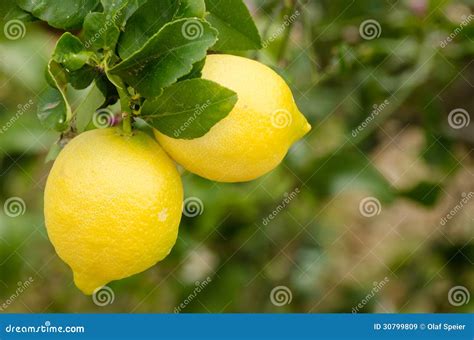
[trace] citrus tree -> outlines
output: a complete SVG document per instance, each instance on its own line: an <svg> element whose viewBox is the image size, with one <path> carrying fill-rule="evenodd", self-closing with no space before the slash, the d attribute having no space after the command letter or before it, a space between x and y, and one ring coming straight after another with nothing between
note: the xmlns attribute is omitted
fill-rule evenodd
<svg viewBox="0 0 474 340"><path fill-rule="evenodd" d="M262 37L261 50L224 52L253 58L273 67L289 81L299 107L313 124L313 128L274 171L249 183L221 184L180 170L185 197L178 241L165 261L141 274L111 283L104 291L114 290L116 298L104 303L82 295L71 282L71 276L47 239L43 210L44 184L53 162L44 165L45 154L61 133L41 127L35 113L41 94L50 92L43 75L58 38L64 33L16 6L14 0L0 0L0 176L1 203L12 210L0 211L0 267L2 286L0 311L17 312L90 312L96 310L154 312L262 312L460 312L472 310L474 299L461 306L449 299L452 287L472 287L472 226L473 206L471 201L473 129L472 123L474 71L472 42L474 17L472 0L341 1L315 0L245 0ZM224 131L234 113L230 113L200 138L180 139L181 129L172 130L173 137L155 131L163 147L168 142L178 142L166 151L176 159L180 154L177 146L195 146L181 156L193 154L201 167L193 160L194 173L212 165L230 169L216 153L196 154L215 131ZM119 99L115 104L88 111L77 132L63 133L57 150L71 140L92 139L86 132L111 125L119 129L123 123ZM77 109L95 82L82 91L67 85L67 98L76 117L82 116ZM132 116L134 136L143 131L154 137L152 128L137 116ZM284 132L270 127L241 138L241 145L231 145L235 157L237 147L254 140L265 131ZM126 189L126 178L133 178L136 186L147 171L139 169L130 176L116 176ZM237 94L237 107L243 95L220 77L215 82ZM205 64L226 57L211 47ZM131 211L140 210L149 199L130 201ZM86 45L80 25L69 31ZM372 291L379 290L362 308L358 305ZM119 147L110 147L124 159L130 154ZM100 206L110 211L115 205L117 197ZM97 162L108 154L96 145ZM281 291L289 298L277 301L271 298ZM102 171L110 176L119 172L114 166ZM28 289L16 300L10 297L28 285ZM263 96L251 89L252 81L244 81L243 88ZM204 98L195 117L206 107L208 98ZM204 67L201 78L214 81ZM201 291L194 300L185 300L197 291ZM274 121L282 127L285 115ZM251 61L231 55L229 60ZM158 216L171 218L171 210ZM69 198L63 197L63 205L71 204ZM138 220L129 219L128 229ZM243 123L235 123L234 133ZM92 257L102 257L100 249ZM243 174L251 175L249 166ZM122 197L128 200L133 191Z"/></svg>
<svg viewBox="0 0 474 340"><path fill-rule="evenodd" d="M183 201L183 191L180 177L173 160L188 170L208 179L224 182L241 182L255 179L275 168L282 160L292 144L306 134L311 127L296 106L290 89L283 79L267 66L253 60L229 54L225 52L260 49L262 42L254 21L242 0L166 0L162 1L130 0L85 0L80 7L77 1L35 1L20 0L11 3L8 17L44 21L53 28L65 31L58 40L47 66L46 78L50 88L44 93L38 106L38 117L46 128L57 131L61 136L49 152L48 160L55 160L45 190L45 221L49 236L59 256L72 268L76 285L86 294L92 294L109 282L141 272L167 256L177 239ZM87 90L87 95L78 103L70 93L75 90Z"/></svg>

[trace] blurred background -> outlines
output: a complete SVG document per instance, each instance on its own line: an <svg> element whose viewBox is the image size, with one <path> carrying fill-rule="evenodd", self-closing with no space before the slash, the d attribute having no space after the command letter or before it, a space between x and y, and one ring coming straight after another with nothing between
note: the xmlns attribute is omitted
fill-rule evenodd
<svg viewBox="0 0 474 340"><path fill-rule="evenodd" d="M44 69L59 33L39 23L19 23L20 34L12 31L8 20L1 19L0 35L0 312L10 312L335 312L358 313L379 312L474 312L474 155L474 85L474 0L419 0L298 1L252 0L246 2L254 15L264 41L264 49L246 54L275 68L290 84L299 105L314 129L290 151L283 164L260 180L243 184L220 184L183 172L187 202L177 244L167 259L145 272L109 285L93 298L82 294L73 284L71 271L57 256L46 235L42 210L44 185L52 162L44 162L58 134L43 129L36 116L36 105L45 88Z"/></svg>

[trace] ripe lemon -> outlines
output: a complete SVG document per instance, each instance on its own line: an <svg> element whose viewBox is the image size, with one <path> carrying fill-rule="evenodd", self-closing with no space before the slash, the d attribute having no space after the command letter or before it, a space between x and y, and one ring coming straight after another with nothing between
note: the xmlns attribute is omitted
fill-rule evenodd
<svg viewBox="0 0 474 340"><path fill-rule="evenodd" d="M214 81L238 93L238 102L229 115L212 127L206 135L192 140L174 139L154 130L155 137L170 156L189 171L211 180L226 182L240 182L252 180L270 171L281 162L291 145L312 129L297 107L290 89L283 79L270 68L254 60L230 55L208 55L202 74L202 78Z"/></svg>
<svg viewBox="0 0 474 340"><path fill-rule="evenodd" d="M73 139L62 151L55 162L47 181L45 192L45 219L48 234L58 254L72 268L76 286L86 294L92 294L95 290L113 280L124 278L143 271L157 263L168 255L176 240L181 216L183 196L181 179L174 164L154 140L143 132L135 132L133 136L123 136L120 129L110 128L86 132Z"/></svg>

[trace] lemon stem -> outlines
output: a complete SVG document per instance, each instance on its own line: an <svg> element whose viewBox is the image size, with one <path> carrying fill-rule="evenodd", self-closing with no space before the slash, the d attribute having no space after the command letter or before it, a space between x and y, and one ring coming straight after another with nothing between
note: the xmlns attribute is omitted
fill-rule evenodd
<svg viewBox="0 0 474 340"><path fill-rule="evenodd" d="M114 54L108 49L105 53L104 59L101 65L109 81L116 87L119 97L122 113L122 129L125 135L130 136L132 135L132 111L131 107L132 99L127 89L126 85L120 78L113 76L108 72L109 68L109 63L111 58Z"/></svg>
<svg viewBox="0 0 474 340"><path fill-rule="evenodd" d="M129 112L123 112L122 116L123 120L123 130L126 135L132 135L132 118Z"/></svg>
<svg viewBox="0 0 474 340"><path fill-rule="evenodd" d="M130 107L131 105L131 101L132 101L126 90L120 89L118 89L120 101L122 112L122 129L125 135L131 136L132 134L132 111Z"/></svg>

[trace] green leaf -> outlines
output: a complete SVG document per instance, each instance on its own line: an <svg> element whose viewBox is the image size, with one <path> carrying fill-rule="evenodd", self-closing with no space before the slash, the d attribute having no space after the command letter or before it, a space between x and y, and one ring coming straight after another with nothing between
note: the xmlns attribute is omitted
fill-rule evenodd
<svg viewBox="0 0 474 340"><path fill-rule="evenodd" d="M79 133L84 131L87 126L91 121L96 110L101 107L105 100L105 98L102 92L95 83L90 89L88 93L83 100L79 105L76 110L74 114L76 118L76 128Z"/></svg>
<svg viewBox="0 0 474 340"><path fill-rule="evenodd" d="M241 50L247 50L260 49L262 46L261 38L254 22L247 8L242 0L205 0L206 6L209 13L206 18L219 32L219 39L212 49L218 51Z"/></svg>
<svg viewBox="0 0 474 340"><path fill-rule="evenodd" d="M57 89L49 88L41 95L38 105L38 111L37 115L44 127L50 129L55 130L61 132L66 130L68 126L67 115L67 111L68 109L64 100L60 92Z"/></svg>
<svg viewBox="0 0 474 340"><path fill-rule="evenodd" d="M71 108L66 98L67 78L65 71L61 66L53 60L51 60L48 65L48 69L49 81L53 83L54 88L49 89L42 95L38 105L38 117L42 123L47 128L62 132L66 130L72 117L72 113Z"/></svg>
<svg viewBox="0 0 474 340"><path fill-rule="evenodd" d="M176 18L183 18L187 17L188 18L193 17L204 18L206 12L206 8L205 1L203 0L181 0L178 12L176 15Z"/></svg>
<svg viewBox="0 0 474 340"><path fill-rule="evenodd" d="M87 88L98 74L98 71L93 67L87 64L91 59L93 55L93 52L85 50L85 47L79 39L70 33L64 33L58 41L52 56L53 61L58 64L62 71L61 71L66 83L69 82L75 89L83 89ZM56 87L56 85L49 74L49 70L48 68L47 79L51 87Z"/></svg>
<svg viewBox="0 0 474 340"><path fill-rule="evenodd" d="M58 63L53 60L50 60L48 64L47 70L50 78L54 87L61 91L66 91L67 83L68 83L67 78L67 74L64 68Z"/></svg>
<svg viewBox="0 0 474 340"><path fill-rule="evenodd" d="M71 71L75 71L81 68L88 62L91 57L92 53L88 51L86 51L84 46L80 39L79 39L70 33L66 31L61 37L58 41L54 52L52 56L53 60L63 65L66 69Z"/></svg>
<svg viewBox="0 0 474 340"><path fill-rule="evenodd" d="M99 89L102 93L105 99L103 103L102 102L102 107L103 107L115 104L118 100L119 99L119 95L117 89L114 84L110 81L109 80L106 75L101 75L101 76L95 79L96 84Z"/></svg>
<svg viewBox="0 0 474 340"><path fill-rule="evenodd" d="M154 35L166 24L172 20L177 12L179 7L179 2L175 0L161 0L159 1L149 1L137 10L129 19L125 28L125 32L121 35L118 48L118 52L121 58L125 59L137 51Z"/></svg>
<svg viewBox="0 0 474 340"><path fill-rule="evenodd" d="M117 93L117 96L120 102L121 107L123 111L131 109L130 108L130 104L128 88L127 87L124 83L122 79L118 76L111 74L109 70L106 70L106 74L105 74L107 79L114 87Z"/></svg>
<svg viewBox="0 0 474 340"><path fill-rule="evenodd" d="M62 148L58 142L55 142L50 148L44 162L47 163L55 160L58 156L62 149Z"/></svg>
<svg viewBox="0 0 474 340"><path fill-rule="evenodd" d="M141 6L147 2L147 0L101 0L102 5L106 14L113 18L119 28L121 28L126 22Z"/></svg>
<svg viewBox="0 0 474 340"><path fill-rule="evenodd" d="M203 79L192 79L177 83L165 89L160 97L154 100L145 102L142 111L142 118L161 132L173 138L188 139L198 138L204 135L217 123L228 115L231 111L236 103L238 98L236 93L214 82Z"/></svg>
<svg viewBox="0 0 474 340"><path fill-rule="evenodd" d="M119 92L120 94L120 91L125 94L127 90L126 86L125 85L120 77L112 74L110 71L111 70L106 70L106 76L109 81L114 85Z"/></svg>
<svg viewBox="0 0 474 340"><path fill-rule="evenodd" d="M79 28L87 14L96 8L100 0L84 0L80 1L74 0L63 0L59 1L55 0L17 0L17 4L24 10L31 13L36 17L44 21L48 22L49 25L60 29L68 29Z"/></svg>
<svg viewBox="0 0 474 340"><path fill-rule="evenodd" d="M192 69L190 73L180 78L178 81L196 78L200 78L202 75L202 70L205 64L206 59L205 58L203 59L193 64L193 65Z"/></svg>
<svg viewBox="0 0 474 340"><path fill-rule="evenodd" d="M204 20L194 19L181 19L167 24L145 44L142 49L111 69L110 73L120 76L127 83L135 88L139 93L148 98L159 96L162 89L176 82L181 77L191 72L193 64L203 59L206 55L207 49L217 41L217 32Z"/></svg>
<svg viewBox="0 0 474 340"><path fill-rule="evenodd" d="M61 132L67 130L67 129L72 118L72 111L66 96L66 92L68 81L67 71L58 63L51 59L48 64L47 73L47 78L48 82L52 87L45 91L42 95L39 102L37 115L42 124L47 128Z"/></svg>
<svg viewBox="0 0 474 340"><path fill-rule="evenodd" d="M114 17L112 17L103 13L91 13L86 16L84 23L84 32L85 48L98 51L101 50L114 50L120 35L120 32L114 21Z"/></svg>
<svg viewBox="0 0 474 340"><path fill-rule="evenodd" d="M78 70L66 72L67 78L72 87L79 90L87 88L98 75L98 71L92 66L87 65L82 68Z"/></svg>
<svg viewBox="0 0 474 340"><path fill-rule="evenodd" d="M29 13L24 11L18 7L15 0L2 0L0 4L0 21L4 21L6 22L10 20L16 20L14 19L20 20L24 22L30 22L36 19Z"/></svg>
<svg viewBox="0 0 474 340"><path fill-rule="evenodd" d="M104 13L116 13L126 7L132 6L131 2L141 2L142 4L146 2L147 0L136 1L124 0L100 0L101 3L103 7Z"/></svg>

